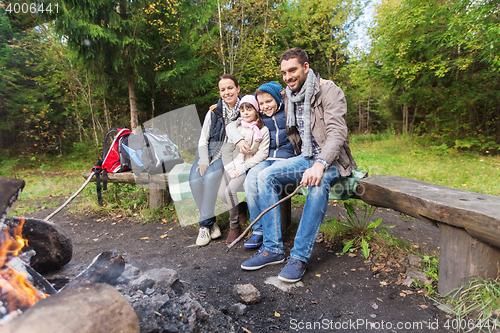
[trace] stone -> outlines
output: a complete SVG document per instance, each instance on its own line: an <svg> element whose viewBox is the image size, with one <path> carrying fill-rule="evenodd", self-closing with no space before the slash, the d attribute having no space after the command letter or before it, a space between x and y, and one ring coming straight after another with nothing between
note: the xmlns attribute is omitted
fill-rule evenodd
<svg viewBox="0 0 500 333"><path fill-rule="evenodd" d="M421 267L422 265L422 259L420 256L413 254L409 254L408 257L409 265L413 267Z"/></svg>
<svg viewBox="0 0 500 333"><path fill-rule="evenodd" d="M236 299L240 302L244 303L245 304L255 304L261 301L261 296L259 290L249 283L244 285L240 284L239 285L235 285L233 289L233 294Z"/></svg>
<svg viewBox="0 0 500 333"><path fill-rule="evenodd" d="M111 333L140 333L139 319L131 306L121 294L111 285L95 283L82 285L71 289L63 290L57 294L42 300L2 327L0 332L5 333L65 333L69 332L90 333L102 332Z"/></svg>
<svg viewBox="0 0 500 333"><path fill-rule="evenodd" d="M242 316L246 314L248 306L241 303L235 303L229 308L229 312L233 313L234 314Z"/></svg>
<svg viewBox="0 0 500 333"><path fill-rule="evenodd" d="M138 278L141 272L140 269L134 266L129 264L125 264L125 268L123 272L119 278L117 279L117 283L122 284L128 284L130 281Z"/></svg>
<svg viewBox="0 0 500 333"><path fill-rule="evenodd" d="M406 272L407 278L410 278L418 281L424 284L430 284L433 282L427 277L426 273L420 270L413 268L408 268Z"/></svg>
<svg viewBox="0 0 500 333"><path fill-rule="evenodd" d="M285 292L289 292L294 288L304 287L303 281L299 281L295 283L286 283L280 280L277 276L272 276L274 277L270 277L265 280L265 283L268 284L272 285ZM335 285L333 285L333 288L335 288Z"/></svg>
<svg viewBox="0 0 500 333"><path fill-rule="evenodd" d="M173 284L177 290L180 286L178 285L180 282L178 278L178 274L175 270L164 268L160 268L156 269L147 270L143 275L150 279L154 281L154 286L156 290L163 294L168 292L170 289L174 289Z"/></svg>
<svg viewBox="0 0 500 333"><path fill-rule="evenodd" d="M148 288L152 288L155 284L155 281L145 274L138 278L139 279L134 280L129 283L130 288L135 291L140 290L144 293Z"/></svg>

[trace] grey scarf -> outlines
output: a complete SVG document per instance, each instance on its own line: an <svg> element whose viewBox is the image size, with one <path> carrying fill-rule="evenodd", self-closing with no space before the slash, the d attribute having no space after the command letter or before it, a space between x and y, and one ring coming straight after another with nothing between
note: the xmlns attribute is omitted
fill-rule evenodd
<svg viewBox="0 0 500 333"><path fill-rule="evenodd" d="M313 156L311 121L311 99L313 95L316 77L312 69L309 69L306 81L297 95L293 96L290 87L285 88L288 99L287 127L296 126L295 103L304 101L304 134L302 138L302 155L308 158Z"/></svg>
<svg viewBox="0 0 500 333"><path fill-rule="evenodd" d="M233 121L237 119L239 115L239 111L240 99L239 97L238 99L234 107L235 108L230 108L227 103L223 100L222 99L223 116L225 124L226 125Z"/></svg>

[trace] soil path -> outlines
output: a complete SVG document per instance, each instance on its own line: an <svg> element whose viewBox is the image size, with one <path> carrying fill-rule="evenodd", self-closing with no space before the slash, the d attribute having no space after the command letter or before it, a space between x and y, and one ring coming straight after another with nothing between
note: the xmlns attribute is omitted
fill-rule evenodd
<svg viewBox="0 0 500 333"><path fill-rule="evenodd" d="M232 315L237 332L320 332L324 331L357 332L453 332L445 327L452 319L436 307L433 302L417 289L397 284L399 273L390 268L373 271L374 263L367 262L359 252L355 256L337 255L341 250L340 245L332 246L324 242L316 243L301 286L286 292L266 282L268 278L276 277L284 265L276 265L252 272L241 271L240 264L255 253L242 247L243 241L226 254L225 231L221 238L202 248L194 246L198 228L194 226L182 228L174 222L141 224L138 220L116 217L112 218L81 214L74 214L63 211L53 218L62 233L72 238L74 249L73 259L62 271L51 274L48 278L65 276L71 278L88 265L96 255L105 250L115 249L125 254L128 262L142 269L165 267L177 270L186 289L203 305L209 304L225 313L230 306L237 302L232 294L233 285L251 283L261 291L262 302L248 307L248 312L244 316ZM397 225L390 231L429 251L438 250L438 229L421 221L409 218L391 210L379 209L373 218L382 218L386 225ZM330 201L326 218L337 218L346 211L337 204ZM293 232L289 232L285 238L285 249L287 254L293 243ZM44 218L54 209L44 209L31 214L36 218ZM300 207L292 212L293 219L299 220L302 212ZM399 263L404 269L406 264L403 259Z"/></svg>

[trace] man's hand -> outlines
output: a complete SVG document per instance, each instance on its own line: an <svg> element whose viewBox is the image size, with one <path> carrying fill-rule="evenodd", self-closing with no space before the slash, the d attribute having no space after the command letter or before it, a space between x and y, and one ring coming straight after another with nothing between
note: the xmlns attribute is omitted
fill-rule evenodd
<svg viewBox="0 0 500 333"><path fill-rule="evenodd" d="M201 176L203 177L205 172L208 168L208 165L199 165L196 169L195 171L197 172L199 171Z"/></svg>
<svg viewBox="0 0 500 333"><path fill-rule="evenodd" d="M306 170L303 175L301 182L304 186L315 186L319 185L324 173L325 167L322 163L316 162L315 162L312 167Z"/></svg>
<svg viewBox="0 0 500 333"><path fill-rule="evenodd" d="M237 142L237 145L240 149L240 153L247 154L250 152L250 147L247 142L243 139L241 139L241 140Z"/></svg>
<svg viewBox="0 0 500 333"><path fill-rule="evenodd" d="M230 177L232 178L236 178L240 176L240 174L238 170L236 169L232 170L230 173Z"/></svg>

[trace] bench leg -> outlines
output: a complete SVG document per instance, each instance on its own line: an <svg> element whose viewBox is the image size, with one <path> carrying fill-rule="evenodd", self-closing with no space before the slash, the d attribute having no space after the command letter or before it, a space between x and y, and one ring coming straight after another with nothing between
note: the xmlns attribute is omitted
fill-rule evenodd
<svg viewBox="0 0 500 333"><path fill-rule="evenodd" d="M488 245L472 237L463 229L441 223L438 223L440 231L440 244L438 282L438 293L444 295L455 289L468 284L473 277L477 277L485 279L494 279L500 276L500 249Z"/></svg>
<svg viewBox="0 0 500 333"><path fill-rule="evenodd" d="M164 205L168 205L172 200L169 194L168 190L156 183L149 183L149 203L150 208L155 208L160 207Z"/></svg>

